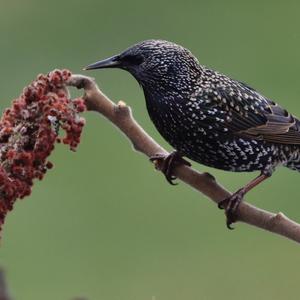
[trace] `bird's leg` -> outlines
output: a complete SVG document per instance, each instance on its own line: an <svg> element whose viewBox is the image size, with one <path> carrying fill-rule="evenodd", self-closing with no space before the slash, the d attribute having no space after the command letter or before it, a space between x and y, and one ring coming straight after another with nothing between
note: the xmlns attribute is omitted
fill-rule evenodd
<svg viewBox="0 0 300 300"><path fill-rule="evenodd" d="M174 168L179 165L183 164L184 165L191 166L191 165L187 160L183 159L182 154L175 150L169 154L168 155L164 154L157 154L153 156L150 157L150 161L154 162L158 162L158 163L160 167L159 168L164 175L168 182L172 185L176 185L177 184L173 182L176 178L177 177L173 175Z"/></svg>
<svg viewBox="0 0 300 300"><path fill-rule="evenodd" d="M261 174L251 181L246 185L242 188L237 191L229 197L223 200L218 203L218 207L221 209L225 209L226 217L227 217L226 224L228 228L228 229L232 229L231 224L235 222L237 220L236 216L236 212L245 195L245 194L258 185L263 181L271 176L270 174L261 173Z"/></svg>

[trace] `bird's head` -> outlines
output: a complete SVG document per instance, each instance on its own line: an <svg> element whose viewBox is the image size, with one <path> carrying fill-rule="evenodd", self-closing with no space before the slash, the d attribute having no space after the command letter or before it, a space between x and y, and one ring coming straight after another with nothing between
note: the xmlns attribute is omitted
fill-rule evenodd
<svg viewBox="0 0 300 300"><path fill-rule="evenodd" d="M192 75L198 73L200 67L196 58L192 54L191 52L183 47L171 42L160 40L146 40L130 47L121 53L104 60L89 65L84 69L89 70L107 68L119 68L127 71L131 73L143 87L151 86L155 87L158 85L161 87L165 85L173 84L177 84L183 81L189 80Z"/></svg>

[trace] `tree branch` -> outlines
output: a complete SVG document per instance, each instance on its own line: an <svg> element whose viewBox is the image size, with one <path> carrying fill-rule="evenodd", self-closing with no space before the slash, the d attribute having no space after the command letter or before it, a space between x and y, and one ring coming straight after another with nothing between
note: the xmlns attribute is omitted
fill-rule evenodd
<svg viewBox="0 0 300 300"><path fill-rule="evenodd" d="M124 102L120 101L117 105L101 92L97 85L92 78L81 75L73 75L67 85L74 86L78 88L82 88L86 91L84 96L88 110L97 112L103 115L121 130L129 139L136 150L150 157L158 153L168 154L169 153L150 137L136 121L133 117L130 108ZM300 224L291 220L281 213L275 214L258 208L243 201L239 207L237 213L237 220L269 231L280 235L300 243ZM217 203L231 195L225 188L218 184L214 177L208 173L201 173L187 166L181 165L174 170L174 174L182 181L194 188L205 195L214 202ZM156 169L160 169L160 165L156 165Z"/></svg>

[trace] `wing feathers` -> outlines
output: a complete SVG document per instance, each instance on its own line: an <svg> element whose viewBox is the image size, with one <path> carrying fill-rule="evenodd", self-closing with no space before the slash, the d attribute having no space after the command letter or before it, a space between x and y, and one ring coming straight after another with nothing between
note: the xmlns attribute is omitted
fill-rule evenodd
<svg viewBox="0 0 300 300"><path fill-rule="evenodd" d="M217 89L214 91L221 95L221 98L216 98L215 95L210 95L210 99L223 99L213 103L221 110L227 114L226 121L219 126L227 127L230 133L239 136L243 136L266 141L266 142L288 144L300 144L300 121L274 102L264 97L254 90L244 84L234 81L232 82L236 85L232 85L227 89L223 87L221 89ZM209 116L210 121L217 123L217 116ZM211 106L206 108L211 109Z"/></svg>

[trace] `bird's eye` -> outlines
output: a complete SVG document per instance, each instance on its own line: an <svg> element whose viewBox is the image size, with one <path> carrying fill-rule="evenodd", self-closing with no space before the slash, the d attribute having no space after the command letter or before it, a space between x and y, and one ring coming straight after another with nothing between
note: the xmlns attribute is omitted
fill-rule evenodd
<svg viewBox="0 0 300 300"><path fill-rule="evenodd" d="M139 55L127 55L122 58L122 61L131 65L137 65L141 64L144 60L143 56Z"/></svg>

